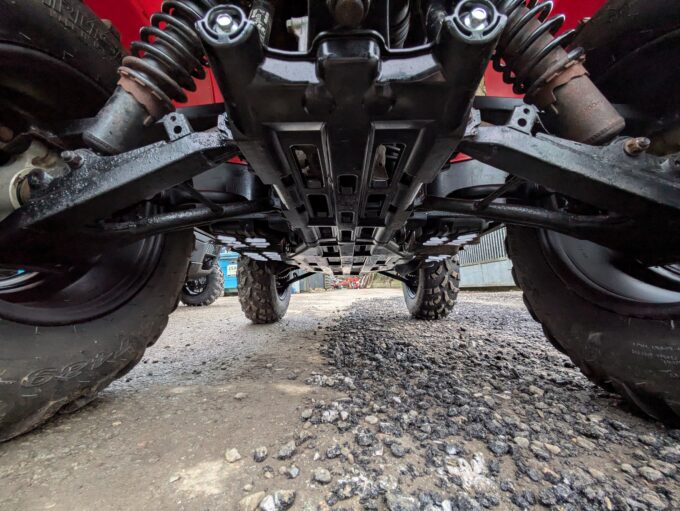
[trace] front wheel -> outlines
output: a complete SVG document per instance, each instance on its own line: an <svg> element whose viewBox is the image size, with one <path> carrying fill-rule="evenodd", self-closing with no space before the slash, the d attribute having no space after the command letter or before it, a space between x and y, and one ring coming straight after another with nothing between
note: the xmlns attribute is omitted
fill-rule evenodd
<svg viewBox="0 0 680 511"><path fill-rule="evenodd" d="M523 290L525 301L533 317L541 323L548 339L559 349L568 355L588 378L608 390L615 390L643 412L659 420L677 422L680 417L680 332L676 325L680 317L680 267L644 268L603 247L557 234L525 228L508 227L508 253L513 262L513 272L517 285Z"/></svg>
<svg viewBox="0 0 680 511"><path fill-rule="evenodd" d="M408 310L414 318L428 320L436 320L445 318L454 308L459 290L460 279L458 255L438 262L427 263L411 276L411 283L403 285L404 296Z"/></svg>
<svg viewBox="0 0 680 511"><path fill-rule="evenodd" d="M246 317L256 324L267 324L274 323L282 319L288 310L291 294L290 286L286 285L288 272L278 273L276 263L268 261L258 261L241 255L238 261L238 294L242 309Z"/></svg>
<svg viewBox="0 0 680 511"><path fill-rule="evenodd" d="M508 227L508 251L513 263L515 280L524 292L525 301L534 318L541 323L551 343L569 356L591 380L608 390L614 390L649 416L673 423L680 421L680 264L651 268L624 253L617 253L592 243L549 232L516 227ZM671 154L680 150L680 140L676 126L680 103L677 87L672 87L680 78L679 67L666 65L680 52L680 21L677 2L666 0L607 0L604 6L584 27L574 44L587 50L586 65L592 79L611 102L625 104L659 121L649 132L634 131L634 136L648 136L653 142L652 149L657 154Z"/></svg>
<svg viewBox="0 0 680 511"><path fill-rule="evenodd" d="M147 239L125 246L108 250L90 261L53 272L20 271L0 268L0 442L35 428L58 412L73 411L83 406L112 381L122 376L139 362L146 348L158 339L177 303L181 287L186 275L192 244L192 233L176 233ZM10 138L27 131L30 126L92 116L101 108L116 86L117 70L123 51L114 33L82 2L47 2L39 0L0 0L0 125ZM0 174L7 172L17 155L1 153ZM30 263L32 253L25 253L25 261ZM57 152L49 156L56 161Z"/></svg>
<svg viewBox="0 0 680 511"><path fill-rule="evenodd" d="M55 289L57 282L49 275L0 271L0 388L0 442L35 428L58 412L74 411L91 401L97 393L114 380L124 375L140 361L147 347L156 341L168 323L168 316L177 305L180 289L187 269L192 243L192 233L179 233L111 253L111 265L100 264L75 276L60 289ZM130 275L129 279L115 272L116 267ZM154 248L153 254L141 251L147 245ZM97 295L83 292L88 289Z"/></svg>

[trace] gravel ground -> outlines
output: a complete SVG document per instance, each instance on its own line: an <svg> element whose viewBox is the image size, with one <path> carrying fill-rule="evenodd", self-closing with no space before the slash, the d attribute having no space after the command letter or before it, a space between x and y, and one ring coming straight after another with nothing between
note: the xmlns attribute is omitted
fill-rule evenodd
<svg viewBox="0 0 680 511"><path fill-rule="evenodd" d="M37 431L0 447L0 509L140 509L313 510L386 509L391 511L513 509L602 510L680 509L680 433L632 414L617 397L591 385L569 361L550 346L523 307L520 293L463 293L454 314L445 321L431 323L410 320L397 290L368 290L295 296L287 320L275 326L256 327L243 320L233 297L205 309L181 308L171 319L170 327L140 366L104 393L98 401L73 415L61 417Z"/></svg>

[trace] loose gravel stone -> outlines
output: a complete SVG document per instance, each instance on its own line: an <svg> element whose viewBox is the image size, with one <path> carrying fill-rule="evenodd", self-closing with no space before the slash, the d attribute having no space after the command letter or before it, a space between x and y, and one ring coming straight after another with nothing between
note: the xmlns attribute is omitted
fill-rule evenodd
<svg viewBox="0 0 680 511"><path fill-rule="evenodd" d="M225 454L225 458L228 463L233 463L242 459L242 458L238 450L234 448L227 450Z"/></svg>
<svg viewBox="0 0 680 511"><path fill-rule="evenodd" d="M296 492L291 490L280 490L271 495L267 495L259 505L260 511L285 511L291 508L295 502L296 496Z"/></svg>
<svg viewBox="0 0 680 511"><path fill-rule="evenodd" d="M544 394L544 390L536 386L532 385L528 386L528 391L533 395L538 397L542 397Z"/></svg>
<svg viewBox="0 0 680 511"><path fill-rule="evenodd" d="M652 510L656 511L660 511L668 509L668 505L665 499L654 493L646 492L641 495L641 500L649 506Z"/></svg>
<svg viewBox="0 0 680 511"><path fill-rule="evenodd" d="M624 463L620 465L621 470L626 473L632 475L637 475L637 470L631 465L627 463Z"/></svg>
<svg viewBox="0 0 680 511"><path fill-rule="evenodd" d="M255 493L247 496L240 500L238 504L238 511L256 511L259 505L266 496L265 492L261 492Z"/></svg>
<svg viewBox="0 0 680 511"><path fill-rule="evenodd" d="M329 484L332 480L332 475L327 469L323 468L318 468L313 471L313 480L318 483L324 485Z"/></svg>
<svg viewBox="0 0 680 511"><path fill-rule="evenodd" d="M290 441L284 445L280 448L277 454L277 458L281 460L285 460L289 459L295 455L296 451L296 445L294 441Z"/></svg>
<svg viewBox="0 0 680 511"><path fill-rule="evenodd" d="M669 463L680 464L680 445L676 446L666 447L660 450L659 455L661 460Z"/></svg>
<svg viewBox="0 0 680 511"><path fill-rule="evenodd" d="M526 438L517 436L519 437L514 437L514 441L519 447L524 448L528 448L530 444L529 440Z"/></svg>
<svg viewBox="0 0 680 511"><path fill-rule="evenodd" d="M268 456L268 451L267 447L263 446L256 448L253 452L253 457L254 461L259 463L265 461Z"/></svg>
<svg viewBox="0 0 680 511"><path fill-rule="evenodd" d="M532 491L526 490L522 491L514 494L511 499L513 503L517 506L521 508L528 508L534 505L536 500L534 495Z"/></svg>
<svg viewBox="0 0 680 511"><path fill-rule="evenodd" d="M657 470L666 476L670 477L674 475L677 471L677 466L673 464L658 460L649 460L649 466L654 469Z"/></svg>
<svg viewBox="0 0 680 511"><path fill-rule="evenodd" d="M418 511L419 507L418 502L412 497L394 494L388 494L385 499L385 502L389 511Z"/></svg>
<svg viewBox="0 0 680 511"><path fill-rule="evenodd" d="M399 444L395 442L390 445L390 450L393 456L397 458L402 458L407 454L407 450L402 446Z"/></svg>
<svg viewBox="0 0 680 511"><path fill-rule="evenodd" d="M297 466L293 465L287 468L286 473L286 474L289 479L295 479L299 476L301 471L300 470Z"/></svg>
<svg viewBox="0 0 680 511"><path fill-rule="evenodd" d="M339 457L342 453L341 447L337 444L333 445L335 446L329 447L326 451L326 458L329 459L334 459Z"/></svg>
<svg viewBox="0 0 680 511"><path fill-rule="evenodd" d="M545 449L553 455L559 455L561 452L561 448L555 445L547 443L544 444Z"/></svg>
<svg viewBox="0 0 680 511"><path fill-rule="evenodd" d="M325 410L322 414L322 422L327 423L334 423L338 421L340 417L339 413L337 410L331 409L333 410Z"/></svg>
<svg viewBox="0 0 680 511"><path fill-rule="evenodd" d="M596 447L594 443L583 437L578 436L580 437L576 437L572 440L574 444L578 445L580 447L589 451L596 449Z"/></svg>
<svg viewBox="0 0 680 511"><path fill-rule="evenodd" d="M494 441L489 442L488 446L491 451L495 454L500 455L506 454L510 450L510 446L505 442L499 441L494 440Z"/></svg>
<svg viewBox="0 0 680 511"><path fill-rule="evenodd" d="M375 437L369 430L361 428L356 434L355 439L358 445L363 447L367 447L373 445L375 441Z"/></svg>
<svg viewBox="0 0 680 511"><path fill-rule="evenodd" d="M664 475L659 471L647 466L639 467L638 473L639 471L640 475L650 482L654 483L659 481L663 479Z"/></svg>

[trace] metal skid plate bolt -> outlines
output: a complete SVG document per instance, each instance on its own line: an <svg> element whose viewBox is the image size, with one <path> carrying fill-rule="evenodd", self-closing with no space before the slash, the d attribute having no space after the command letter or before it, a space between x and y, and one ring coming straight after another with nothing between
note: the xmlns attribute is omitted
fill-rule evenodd
<svg viewBox="0 0 680 511"><path fill-rule="evenodd" d="M447 23L452 23L473 43L477 41L481 43L485 42L490 38L494 38L497 34L505 25L505 16L498 12L494 4L487 0L465 0L457 4L454 14L447 19Z"/></svg>
<svg viewBox="0 0 680 511"><path fill-rule="evenodd" d="M207 14L197 25L204 33L210 36L213 40L224 42L238 39L246 30L246 26L250 23L247 16L241 8L232 4L218 6L210 10Z"/></svg>

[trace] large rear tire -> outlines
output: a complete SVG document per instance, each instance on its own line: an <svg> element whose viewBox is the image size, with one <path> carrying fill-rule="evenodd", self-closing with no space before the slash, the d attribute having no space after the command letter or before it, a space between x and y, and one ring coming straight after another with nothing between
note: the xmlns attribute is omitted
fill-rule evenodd
<svg viewBox="0 0 680 511"><path fill-rule="evenodd" d="M541 323L549 340L574 361L586 376L607 390L614 390L647 415L671 423L678 423L680 415L680 267L646 268L637 260L587 242L544 231L509 226L507 242L516 284L523 289L525 301L533 317ZM611 101L631 104L652 116L663 117L680 112L680 94L675 86L680 78L680 68L672 65L680 49L680 7L677 2L666 0L610 0L586 26L575 44L585 47L588 53L586 64L594 81ZM655 139L656 133L635 133ZM679 140L664 147L679 148Z"/></svg>
<svg viewBox="0 0 680 511"><path fill-rule="evenodd" d="M58 412L74 411L91 401L100 390L126 373L140 361L146 348L155 342L167 324L169 314L176 308L193 246L193 234L189 232L154 238L107 252L92 262L62 274L0 271L0 442L35 428ZM95 114L108 98L116 85L116 69L120 62L121 48L115 35L80 1L0 0L0 124L17 134L33 123L83 117ZM4 162L0 157L0 172Z"/></svg>

